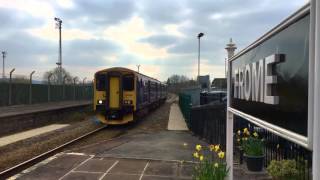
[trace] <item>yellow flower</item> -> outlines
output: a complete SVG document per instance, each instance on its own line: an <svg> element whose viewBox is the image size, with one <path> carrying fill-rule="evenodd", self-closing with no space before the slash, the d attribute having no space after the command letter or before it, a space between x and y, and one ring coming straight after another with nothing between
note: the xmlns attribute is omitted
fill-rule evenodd
<svg viewBox="0 0 320 180"><path fill-rule="evenodd" d="M196 150L199 151L201 150L202 146L200 145L196 145Z"/></svg>
<svg viewBox="0 0 320 180"><path fill-rule="evenodd" d="M198 152L194 152L193 155L195 158L199 158L199 156Z"/></svg>
<svg viewBox="0 0 320 180"><path fill-rule="evenodd" d="M215 162L214 167L218 168L219 164L217 162L216 164Z"/></svg>
<svg viewBox="0 0 320 180"><path fill-rule="evenodd" d="M238 135L241 135L241 131L239 129L237 132Z"/></svg>
<svg viewBox="0 0 320 180"><path fill-rule="evenodd" d="M225 154L223 151L221 151L218 153L218 157L221 159L223 159Z"/></svg>
<svg viewBox="0 0 320 180"><path fill-rule="evenodd" d="M258 133L256 132L254 132L253 135L254 137L258 137Z"/></svg>
<svg viewBox="0 0 320 180"><path fill-rule="evenodd" d="M214 150L216 152L220 150L220 145L218 144L219 145L215 145Z"/></svg>
<svg viewBox="0 0 320 180"><path fill-rule="evenodd" d="M203 161L204 158L203 155L200 155L199 160L202 161Z"/></svg>
<svg viewBox="0 0 320 180"><path fill-rule="evenodd" d="M248 132L248 130L249 129L245 128L243 130L244 133Z"/></svg>
<svg viewBox="0 0 320 180"><path fill-rule="evenodd" d="M250 132L248 131L246 131L246 135L249 136L250 136Z"/></svg>
<svg viewBox="0 0 320 180"><path fill-rule="evenodd" d="M215 146L213 145L209 145L209 150L212 151L213 151Z"/></svg>

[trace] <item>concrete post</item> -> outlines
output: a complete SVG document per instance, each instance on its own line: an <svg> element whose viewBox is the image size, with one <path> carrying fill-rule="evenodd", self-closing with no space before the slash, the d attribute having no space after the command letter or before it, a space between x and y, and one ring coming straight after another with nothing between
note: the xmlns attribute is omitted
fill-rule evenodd
<svg viewBox="0 0 320 180"><path fill-rule="evenodd" d="M13 68L10 72L10 76L9 79L10 77L9 82L9 96L8 105L12 105L12 74L15 70L15 68Z"/></svg>
<svg viewBox="0 0 320 180"><path fill-rule="evenodd" d="M35 72L36 71L32 71L30 75L30 79L29 92L29 104L32 104L32 76Z"/></svg>
<svg viewBox="0 0 320 180"><path fill-rule="evenodd" d="M314 105L313 132L313 158L312 162L313 162L312 168L313 178L315 180L320 180L320 143L320 111L319 113L320 105L320 49L319 51L320 45L320 1L318 0L311 0L311 12L315 13L315 20L315 46L314 44L315 51L315 55L314 64L315 62L314 70L315 74L314 75Z"/></svg>
<svg viewBox="0 0 320 180"><path fill-rule="evenodd" d="M234 121L234 117L233 113L229 112L228 109L227 109L226 130L226 161L229 168L229 174L228 178L229 180L233 180L233 131ZM227 108L231 105L230 102L231 97L230 90L231 76L232 72L230 71L231 67L231 62L229 61L234 54L236 47L236 45L232 42L232 38L231 38L229 43L225 49L226 49L228 54L228 58L227 65L228 63L228 68L227 75L228 73L227 80Z"/></svg>
<svg viewBox="0 0 320 180"><path fill-rule="evenodd" d="M51 72L48 76L48 102L52 101L51 100L51 94L50 85L51 87L50 79L53 74Z"/></svg>

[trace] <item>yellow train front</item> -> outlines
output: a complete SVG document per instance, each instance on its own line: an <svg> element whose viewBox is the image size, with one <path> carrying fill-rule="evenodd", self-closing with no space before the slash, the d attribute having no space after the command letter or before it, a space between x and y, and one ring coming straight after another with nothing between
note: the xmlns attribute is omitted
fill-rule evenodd
<svg viewBox="0 0 320 180"><path fill-rule="evenodd" d="M95 73L94 84L94 110L99 121L106 124L125 124L134 120L137 115L150 109L159 106L163 102L164 102L167 96L166 87L163 83L153 78L147 76L126 68L116 67L102 70Z"/></svg>

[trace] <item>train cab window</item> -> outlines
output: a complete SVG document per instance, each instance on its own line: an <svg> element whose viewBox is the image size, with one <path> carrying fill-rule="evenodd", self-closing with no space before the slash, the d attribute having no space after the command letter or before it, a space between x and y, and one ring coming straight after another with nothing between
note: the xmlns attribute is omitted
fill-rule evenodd
<svg viewBox="0 0 320 180"><path fill-rule="evenodd" d="M97 74L96 77L96 88L98 91L102 91L106 89L106 75L104 74Z"/></svg>
<svg viewBox="0 0 320 180"><path fill-rule="evenodd" d="M122 80L122 84L123 90L127 91L131 91L134 90L134 76L130 75L125 75L127 76L124 76Z"/></svg>

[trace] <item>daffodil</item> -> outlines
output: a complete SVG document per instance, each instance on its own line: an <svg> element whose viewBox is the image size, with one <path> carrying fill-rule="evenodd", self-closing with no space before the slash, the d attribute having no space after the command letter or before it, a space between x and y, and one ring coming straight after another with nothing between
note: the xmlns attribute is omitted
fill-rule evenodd
<svg viewBox="0 0 320 180"><path fill-rule="evenodd" d="M199 158L199 156L198 152L194 152L193 155L195 158Z"/></svg>
<svg viewBox="0 0 320 180"><path fill-rule="evenodd" d="M223 151L221 151L218 153L218 157L221 159L223 159L225 154Z"/></svg>
<svg viewBox="0 0 320 180"><path fill-rule="evenodd" d="M237 132L238 135L241 135L241 131L239 129Z"/></svg>
<svg viewBox="0 0 320 180"><path fill-rule="evenodd" d="M249 129L245 128L243 130L244 133L248 132L248 130Z"/></svg>
<svg viewBox="0 0 320 180"><path fill-rule="evenodd" d="M217 164L216 162L214 165L215 168L218 168L219 166L218 162Z"/></svg>
<svg viewBox="0 0 320 180"><path fill-rule="evenodd" d="M209 150L212 151L213 151L215 146L213 145L209 145Z"/></svg>
<svg viewBox="0 0 320 180"><path fill-rule="evenodd" d="M220 145L218 144L219 145L215 145L214 150L216 152L220 150Z"/></svg>
<svg viewBox="0 0 320 180"><path fill-rule="evenodd" d="M253 135L254 137L258 137L258 133L256 132L254 132Z"/></svg>
<svg viewBox="0 0 320 180"><path fill-rule="evenodd" d="M203 155L200 155L199 160L202 161L203 161L204 157Z"/></svg>
<svg viewBox="0 0 320 180"><path fill-rule="evenodd" d="M250 132L248 131L247 130L245 134L248 136L250 136Z"/></svg>
<svg viewBox="0 0 320 180"><path fill-rule="evenodd" d="M202 146L200 145L196 145L196 150L199 151L201 150Z"/></svg>

